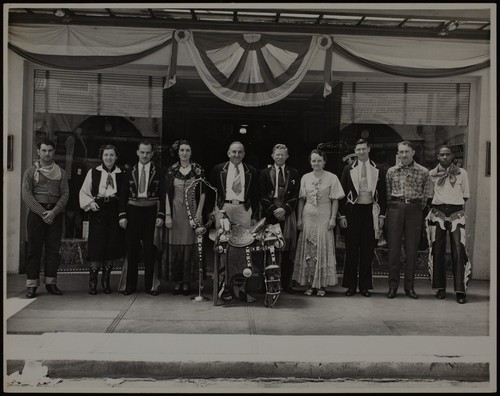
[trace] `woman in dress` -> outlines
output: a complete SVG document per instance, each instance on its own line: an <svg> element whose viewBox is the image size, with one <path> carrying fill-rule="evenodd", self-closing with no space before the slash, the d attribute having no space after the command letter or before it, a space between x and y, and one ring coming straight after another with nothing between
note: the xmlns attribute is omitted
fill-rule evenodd
<svg viewBox="0 0 500 396"><path fill-rule="evenodd" d="M307 289L304 294L309 296L315 293L321 297L326 295L326 287L337 284L336 264L334 240L334 232L338 207L338 201L344 197L344 192L339 180L335 174L324 170L326 159L324 153L318 150L313 150L310 155L310 163L313 171L304 175L301 180L297 216L297 228L300 232L297 244L293 280L302 285L306 285Z"/></svg>
<svg viewBox="0 0 500 396"><path fill-rule="evenodd" d="M89 214L88 254L87 258L90 267L89 294L93 295L97 294L98 272L102 267L102 285L104 293L111 294L110 281L110 274L115 260L121 259L124 255L124 234L118 223L118 192L121 186L123 173L120 168L115 165L117 158L117 152L114 145L103 145L98 152L103 164L89 170L79 193L80 207Z"/></svg>
<svg viewBox="0 0 500 396"><path fill-rule="evenodd" d="M180 160L167 169L167 188L166 217L165 224L169 231L168 236L169 252L168 257L171 269L171 276L175 284L172 294L190 295L190 282L193 276L195 259L197 258L196 249L197 237L189 221L185 200L185 191L195 179L205 178L205 172L199 164L191 161L192 152L190 143L186 140L181 140L173 144ZM198 190L196 196L196 217L201 220L204 202L205 194Z"/></svg>

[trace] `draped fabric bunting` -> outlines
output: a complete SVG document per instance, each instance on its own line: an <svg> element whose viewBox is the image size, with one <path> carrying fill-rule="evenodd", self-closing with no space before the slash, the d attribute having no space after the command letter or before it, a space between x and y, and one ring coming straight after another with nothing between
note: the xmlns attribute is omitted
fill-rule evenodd
<svg viewBox="0 0 500 396"><path fill-rule="evenodd" d="M141 58L171 44L173 30L142 28L134 28L99 26L61 25L11 25L9 29L9 48L29 60L44 65L57 68L77 70L86 70L106 68L125 64Z"/></svg>
<svg viewBox="0 0 500 396"><path fill-rule="evenodd" d="M332 43L330 37L317 35L285 36L251 33L247 34L221 33L210 34L183 30L175 32L175 38L185 46L200 76L212 93L224 101L245 107L269 105L282 99L292 92L302 80L319 50L325 51Z"/></svg>
<svg viewBox="0 0 500 396"><path fill-rule="evenodd" d="M107 68L132 62L165 47L170 48L165 89L174 86L176 79L178 44L184 46L200 76L210 90L218 97L227 102L243 106L259 106L272 104L282 99L292 92L301 81L317 56L324 56L324 97L332 93L332 57L334 52L372 69L395 75L410 77L444 77L462 74L490 66L490 43L486 42L436 39L386 37L309 35L283 35L248 33L210 33L185 30L172 30L152 28L66 25L30 25L9 25L9 48L30 61L52 67L74 70L87 70Z"/></svg>
<svg viewBox="0 0 500 396"><path fill-rule="evenodd" d="M485 68L490 66L490 55L489 42L427 39L414 38L374 37L358 36L354 37L348 36L335 36L333 50L338 53L370 68L391 74L410 77L444 77L457 75Z"/></svg>

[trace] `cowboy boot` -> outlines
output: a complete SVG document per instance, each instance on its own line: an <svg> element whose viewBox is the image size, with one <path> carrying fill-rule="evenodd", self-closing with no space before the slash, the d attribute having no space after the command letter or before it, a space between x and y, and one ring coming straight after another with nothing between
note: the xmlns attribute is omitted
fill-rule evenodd
<svg viewBox="0 0 500 396"><path fill-rule="evenodd" d="M97 267L90 267L89 289L89 294L94 295L98 294L97 293L97 289L98 277L99 268Z"/></svg>
<svg viewBox="0 0 500 396"><path fill-rule="evenodd" d="M112 293L110 286L110 276L112 268L113 268L111 262L107 262L103 267L103 271L101 281L102 281L103 293L108 294Z"/></svg>

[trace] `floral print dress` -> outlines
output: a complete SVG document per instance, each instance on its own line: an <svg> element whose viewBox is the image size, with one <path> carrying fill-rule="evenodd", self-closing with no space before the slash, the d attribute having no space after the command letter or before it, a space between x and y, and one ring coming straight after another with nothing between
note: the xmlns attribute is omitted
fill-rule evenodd
<svg viewBox="0 0 500 396"><path fill-rule="evenodd" d="M329 221L331 216L332 199L338 200L343 198L345 194L337 176L330 172L325 171L319 179L314 176L313 171L302 176L299 197L305 200L302 216L303 228L298 237L293 279L301 285L305 285L316 288L336 285L338 281L336 270L335 245L334 229L328 230Z"/></svg>

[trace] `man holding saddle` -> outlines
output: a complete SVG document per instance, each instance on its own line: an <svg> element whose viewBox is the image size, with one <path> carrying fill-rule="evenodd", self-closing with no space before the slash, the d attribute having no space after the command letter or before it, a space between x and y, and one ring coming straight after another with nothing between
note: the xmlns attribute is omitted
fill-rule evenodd
<svg viewBox="0 0 500 396"><path fill-rule="evenodd" d="M292 294L294 293L292 288L293 260L295 253L297 231L295 211L297 207L300 183L297 169L286 166L285 163L289 156L287 147L283 144L276 144L273 148L272 156L274 164L261 171L259 179L260 202L268 223L273 224L279 223L284 235L285 243L283 250L281 262L281 277L282 287L285 292Z"/></svg>
<svg viewBox="0 0 500 396"><path fill-rule="evenodd" d="M232 223L240 226L245 229L248 229L255 224L258 217L259 200L258 183L258 175L257 170L253 167L244 163L245 149L241 142L236 141L230 144L227 154L230 161L216 165L211 173L210 184L216 188L218 200L217 205L227 216ZM246 283L239 289L244 293L239 293L239 298L245 301L254 301L253 297L246 295ZM217 228L220 224L216 224Z"/></svg>

